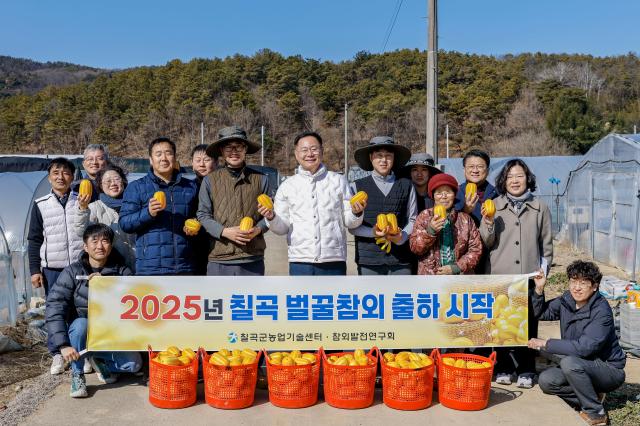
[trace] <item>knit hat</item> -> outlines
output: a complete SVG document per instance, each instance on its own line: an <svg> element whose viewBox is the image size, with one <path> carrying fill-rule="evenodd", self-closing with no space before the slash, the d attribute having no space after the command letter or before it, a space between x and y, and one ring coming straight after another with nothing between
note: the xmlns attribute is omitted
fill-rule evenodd
<svg viewBox="0 0 640 426"><path fill-rule="evenodd" d="M440 173L430 178L428 184L428 194L431 199L433 199L433 191L439 187L444 185L448 186L452 189L454 193L457 193L459 185L456 179L451 175L444 173Z"/></svg>

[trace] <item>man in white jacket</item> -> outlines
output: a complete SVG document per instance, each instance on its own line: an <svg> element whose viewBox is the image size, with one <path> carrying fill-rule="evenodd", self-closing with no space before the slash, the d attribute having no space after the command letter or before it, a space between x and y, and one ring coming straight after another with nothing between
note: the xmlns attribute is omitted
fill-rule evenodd
<svg viewBox="0 0 640 426"><path fill-rule="evenodd" d="M314 132L303 132L294 139L294 153L299 165L295 175L284 181L279 187L274 202L274 209L270 210L260 206L259 211L267 220L267 224L271 231L280 235L287 234L290 275L346 275L346 249L347 230L361 225L366 202L350 204L352 193L345 177L337 173L327 170L322 161L323 157L322 140L321 136Z"/></svg>

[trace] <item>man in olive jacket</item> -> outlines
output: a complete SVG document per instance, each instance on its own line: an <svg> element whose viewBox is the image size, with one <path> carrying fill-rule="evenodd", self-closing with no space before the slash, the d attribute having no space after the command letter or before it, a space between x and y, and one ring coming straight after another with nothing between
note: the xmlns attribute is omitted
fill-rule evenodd
<svg viewBox="0 0 640 426"><path fill-rule="evenodd" d="M207 232L212 238L212 242L207 269L208 276L265 275L264 252L266 245L263 234L268 230L265 220L258 211L257 197L262 193L269 194L268 176L247 166L245 161L246 155L260 151L260 145L249 140L244 130L237 126L222 128L218 134L218 139L207 148L207 153L211 158L222 157L225 166L215 170L204 178L200 190L197 217ZM239 223L245 216L253 219L253 226L248 230L240 230Z"/></svg>

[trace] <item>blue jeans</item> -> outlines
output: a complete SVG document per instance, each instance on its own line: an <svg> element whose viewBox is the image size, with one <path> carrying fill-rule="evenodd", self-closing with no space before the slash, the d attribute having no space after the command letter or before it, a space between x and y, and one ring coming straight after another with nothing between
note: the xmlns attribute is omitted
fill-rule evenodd
<svg viewBox="0 0 640 426"><path fill-rule="evenodd" d="M359 275L412 275L411 266L410 264L401 264L399 265L358 265L357 269Z"/></svg>
<svg viewBox="0 0 640 426"><path fill-rule="evenodd" d="M335 262L316 263L294 262L289 262L289 276L331 276L346 275L346 262L342 261Z"/></svg>
<svg viewBox="0 0 640 426"><path fill-rule="evenodd" d="M140 370L142 364L142 360L139 352L95 352L90 355L91 357L103 360L110 372L116 373L123 372L134 373ZM88 323L88 318L77 318L72 322L68 332L71 345L75 350L79 352L86 349L86 343ZM72 362L71 367L74 374L83 374L84 356L77 361Z"/></svg>

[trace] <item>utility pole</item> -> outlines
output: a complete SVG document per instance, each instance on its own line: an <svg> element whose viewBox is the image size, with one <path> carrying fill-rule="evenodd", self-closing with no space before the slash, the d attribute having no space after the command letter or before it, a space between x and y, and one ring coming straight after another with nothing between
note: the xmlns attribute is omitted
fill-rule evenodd
<svg viewBox="0 0 640 426"><path fill-rule="evenodd" d="M446 158L449 159L449 127L447 123L445 128L446 146Z"/></svg>
<svg viewBox="0 0 640 426"><path fill-rule="evenodd" d="M348 103L345 103L344 110L344 176L347 177L348 169Z"/></svg>
<svg viewBox="0 0 640 426"><path fill-rule="evenodd" d="M261 129L261 166L264 166L264 127L262 124Z"/></svg>
<svg viewBox="0 0 640 426"><path fill-rule="evenodd" d="M205 123L201 122L200 130L201 136L201 144L204 144L204 124Z"/></svg>
<svg viewBox="0 0 640 426"><path fill-rule="evenodd" d="M432 155L436 163L438 162L438 131L437 115L438 111L437 94L437 0L428 0L428 27L427 62L427 95L426 140L426 152Z"/></svg>

